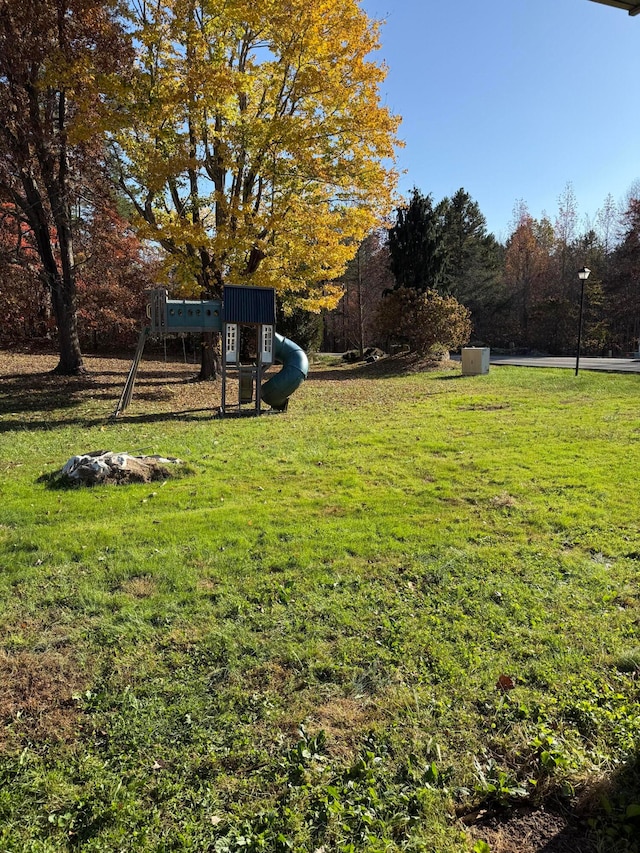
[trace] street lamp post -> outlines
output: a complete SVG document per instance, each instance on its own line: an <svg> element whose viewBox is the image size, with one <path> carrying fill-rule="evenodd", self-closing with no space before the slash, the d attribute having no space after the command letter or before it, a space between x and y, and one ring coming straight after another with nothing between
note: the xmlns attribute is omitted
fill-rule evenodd
<svg viewBox="0 0 640 853"><path fill-rule="evenodd" d="M581 283L581 291L579 317L576 363L575 370L575 375L577 376L579 372L579 366L581 343L583 319L584 295L584 291L585 283L590 274L590 270L586 266L577 272Z"/></svg>

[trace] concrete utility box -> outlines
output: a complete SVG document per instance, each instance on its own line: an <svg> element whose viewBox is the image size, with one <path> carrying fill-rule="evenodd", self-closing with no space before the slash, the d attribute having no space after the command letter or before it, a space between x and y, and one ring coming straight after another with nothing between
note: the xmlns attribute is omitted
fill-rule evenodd
<svg viewBox="0 0 640 853"><path fill-rule="evenodd" d="M474 375L487 374L489 371L490 357L490 349L478 347L462 348L462 375Z"/></svg>

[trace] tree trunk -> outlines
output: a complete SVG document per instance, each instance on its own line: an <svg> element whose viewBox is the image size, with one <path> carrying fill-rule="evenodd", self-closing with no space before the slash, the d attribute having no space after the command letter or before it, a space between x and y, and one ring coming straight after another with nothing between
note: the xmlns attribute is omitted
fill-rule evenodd
<svg viewBox="0 0 640 853"><path fill-rule="evenodd" d="M202 340L202 352L200 373L198 377L199 381L217 380L221 370L220 334L216 332L203 333Z"/></svg>
<svg viewBox="0 0 640 853"><path fill-rule="evenodd" d="M64 287L60 276L56 272L55 281L50 284L52 303L57 326L58 336L59 362L53 372L62 375L79 375L85 372L79 341L76 318L76 302L74 293L69 294Z"/></svg>
<svg viewBox="0 0 640 853"><path fill-rule="evenodd" d="M55 290L52 294L58 329L58 335L60 360L54 372L65 375L79 375L86 372L84 367L79 340L77 325L77 304L75 271L70 230L60 242L60 250L62 257L62 277L58 276ZM59 236L62 229L58 228Z"/></svg>
<svg viewBox="0 0 640 853"><path fill-rule="evenodd" d="M201 381L217 380L221 373L222 356L221 343L221 336L219 332L207 332L202 335L201 369L198 378ZM224 279L218 262L212 265L212 260L208 253L201 251L201 269L197 279L204 299L222 299Z"/></svg>
<svg viewBox="0 0 640 853"><path fill-rule="evenodd" d="M359 357L362 361L364 357L364 334L363 311L363 296L362 291L363 281L361 263L361 254L363 246L361 243L356 256L357 264L357 271L358 291L357 295L358 299L358 327Z"/></svg>
<svg viewBox="0 0 640 853"><path fill-rule="evenodd" d="M27 203L21 205L24 209L35 236L39 256L43 267L44 279L50 292L53 310L58 331L59 352L60 360L54 372L65 375L78 375L85 372L77 330L75 276L71 236L66 229L58 229L59 243L62 260L63 274L61 275L52 246L51 229L40 190L32 176L24 172L21 177Z"/></svg>

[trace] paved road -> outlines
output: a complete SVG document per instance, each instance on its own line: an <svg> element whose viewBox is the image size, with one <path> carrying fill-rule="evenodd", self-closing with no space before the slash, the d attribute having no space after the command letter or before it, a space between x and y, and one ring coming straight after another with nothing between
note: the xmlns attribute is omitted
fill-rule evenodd
<svg viewBox="0 0 640 853"><path fill-rule="evenodd" d="M506 365L517 366L575 369L576 357L526 356L507 356L490 354L490 364L495 365ZM579 370L591 370L611 372L640 373L640 359L601 358L580 357Z"/></svg>

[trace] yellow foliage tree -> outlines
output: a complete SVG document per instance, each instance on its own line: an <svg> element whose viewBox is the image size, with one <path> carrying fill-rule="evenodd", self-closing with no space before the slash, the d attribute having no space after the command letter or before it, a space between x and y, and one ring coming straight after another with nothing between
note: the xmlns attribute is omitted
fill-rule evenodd
<svg viewBox="0 0 640 853"><path fill-rule="evenodd" d="M134 42L138 47L138 75L130 93L130 128L113 136L119 184L131 200L142 235L165 248L167 279L185 295L218 296L224 282L276 287L285 303L313 310L335 307L343 291L328 283L339 276L365 236L392 208L396 176L393 166L398 121L380 102L379 87L387 71L369 57L378 45L378 24L369 19L355 0L159 0L155 3L129 0Z"/></svg>

